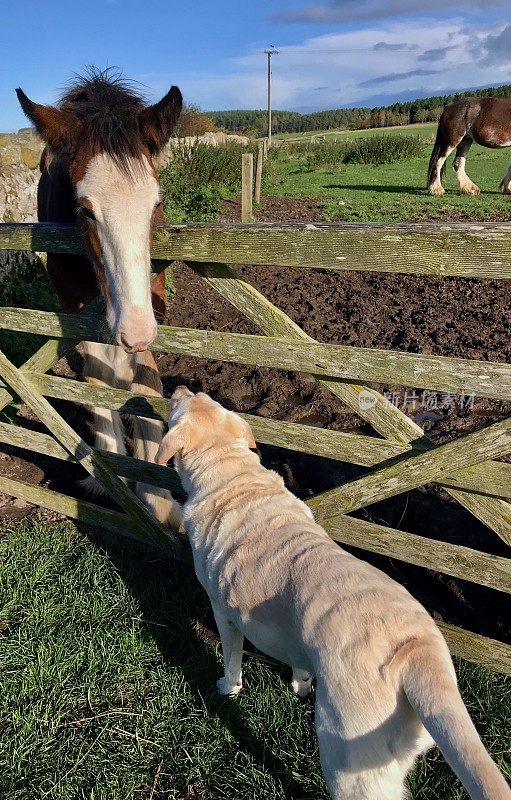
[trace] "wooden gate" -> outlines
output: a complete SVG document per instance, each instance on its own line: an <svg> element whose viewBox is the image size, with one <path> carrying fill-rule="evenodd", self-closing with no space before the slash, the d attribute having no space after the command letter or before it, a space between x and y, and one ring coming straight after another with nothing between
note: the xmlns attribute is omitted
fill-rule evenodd
<svg viewBox="0 0 511 800"><path fill-rule="evenodd" d="M426 275L511 279L511 226L506 224L443 225L375 224L305 225L158 225L153 231L152 261L157 272L180 259L262 331L261 336L160 326L151 350L309 373L374 428L372 436L312 428L306 425L247 416L257 441L370 468L366 475L308 500L317 520L335 540L505 592L511 593L511 560L345 516L372 504L429 483L436 483L488 527L488 536L496 535L511 546L511 464L496 461L511 452L511 417L442 445L435 445L416 423L369 385L379 383L511 400L511 365L317 343L226 263L290 266L301 269L359 270ZM83 340L106 341L99 332L100 304L94 303L78 316L12 308L0 308L0 328L46 335L49 340L18 370L0 353L0 406L6 406L15 394L31 407L52 435L27 431L12 424L0 423L0 442L59 458L76 461L98 478L126 512L109 510L43 488L0 477L0 491L159 546L176 557L188 558L184 541L162 529L120 478L124 477L175 490L180 484L172 470L127 457L95 450L85 444L45 399L56 398L167 420L169 401L115 389L107 389L47 374L60 358ZM46 224L0 224L0 249L82 253L82 244L74 226ZM511 675L511 646L443 623L439 623L453 653Z"/></svg>

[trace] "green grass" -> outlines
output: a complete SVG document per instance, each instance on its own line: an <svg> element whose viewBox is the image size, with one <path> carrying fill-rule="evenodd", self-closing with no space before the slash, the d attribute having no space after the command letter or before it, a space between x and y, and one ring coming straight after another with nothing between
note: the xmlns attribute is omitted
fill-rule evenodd
<svg viewBox="0 0 511 800"><path fill-rule="evenodd" d="M511 160L511 151L507 148L493 150L473 145L467 161L467 173L483 190L478 198L459 194L451 157L448 162L444 185L447 191L444 197L430 197L426 190L426 171L432 147L433 126L422 126L419 134L425 139L420 156L394 163L377 166L341 163L334 169L309 169L306 157L275 147L266 163L263 189L264 193L277 196L316 197L323 203L326 218L332 221L357 221L492 220L509 220L511 213L511 197L501 195L498 186ZM408 126L387 132L386 136L409 135L418 128ZM357 138L362 132L338 134L338 138ZM376 129L370 132L363 132L365 136L381 135L382 131Z"/></svg>
<svg viewBox="0 0 511 800"><path fill-rule="evenodd" d="M116 800L250 798L257 800L327 798L317 758L312 702L295 699L284 683L287 671L251 658L245 659L245 691L236 699L218 698L212 689L222 667L217 644L201 635L203 621L209 613L208 600L189 571L158 559L154 554L102 535L91 538L70 523L49 524L42 521L4 527L0 547L0 794L3 800ZM489 749L504 769L511 719L511 680L462 663L459 668L461 691ZM414 798L462 799L463 792L438 753L421 763L412 780Z"/></svg>

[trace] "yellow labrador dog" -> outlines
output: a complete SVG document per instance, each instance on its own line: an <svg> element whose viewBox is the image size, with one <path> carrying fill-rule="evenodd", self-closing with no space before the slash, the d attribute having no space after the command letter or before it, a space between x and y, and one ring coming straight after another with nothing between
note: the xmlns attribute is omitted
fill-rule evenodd
<svg viewBox="0 0 511 800"><path fill-rule="evenodd" d="M405 778L418 756L436 742L473 800L511 800L511 791L480 740L457 689L455 673L445 641L428 613L407 591L382 572L342 550L315 521L308 507L286 489L280 476L260 465L249 424L202 393L194 395L185 387L178 387L172 396L169 431L162 441L157 460L162 464L172 457L188 496L183 515L191 544L197 576L209 595L221 638L225 673L218 683L220 694L236 694L240 691L243 636L265 653L293 666L292 689L301 696L309 692L313 675L316 680L316 725L323 771L334 800L398 800L405 795Z"/></svg>

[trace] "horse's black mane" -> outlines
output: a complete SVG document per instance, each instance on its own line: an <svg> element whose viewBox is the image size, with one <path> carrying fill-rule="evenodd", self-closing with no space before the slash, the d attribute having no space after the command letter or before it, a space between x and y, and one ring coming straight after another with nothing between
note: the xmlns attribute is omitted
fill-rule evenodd
<svg viewBox="0 0 511 800"><path fill-rule="evenodd" d="M142 95L135 89L135 84L123 78L120 73L109 69L101 71L91 66L83 76L78 76L67 86L58 103L59 108L72 113L79 117L84 126L81 133L83 145L92 152L100 150L113 157L120 166L129 171L129 159L140 157L142 144L138 122L138 114L146 105Z"/></svg>

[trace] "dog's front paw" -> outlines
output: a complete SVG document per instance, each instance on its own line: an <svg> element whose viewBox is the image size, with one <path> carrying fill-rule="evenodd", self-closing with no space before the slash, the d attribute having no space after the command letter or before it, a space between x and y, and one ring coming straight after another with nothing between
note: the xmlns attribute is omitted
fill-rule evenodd
<svg viewBox="0 0 511 800"><path fill-rule="evenodd" d="M227 683L227 678L223 677L217 680L217 691L220 695L225 696L234 696L238 694L242 689L242 684L241 680L234 684Z"/></svg>

